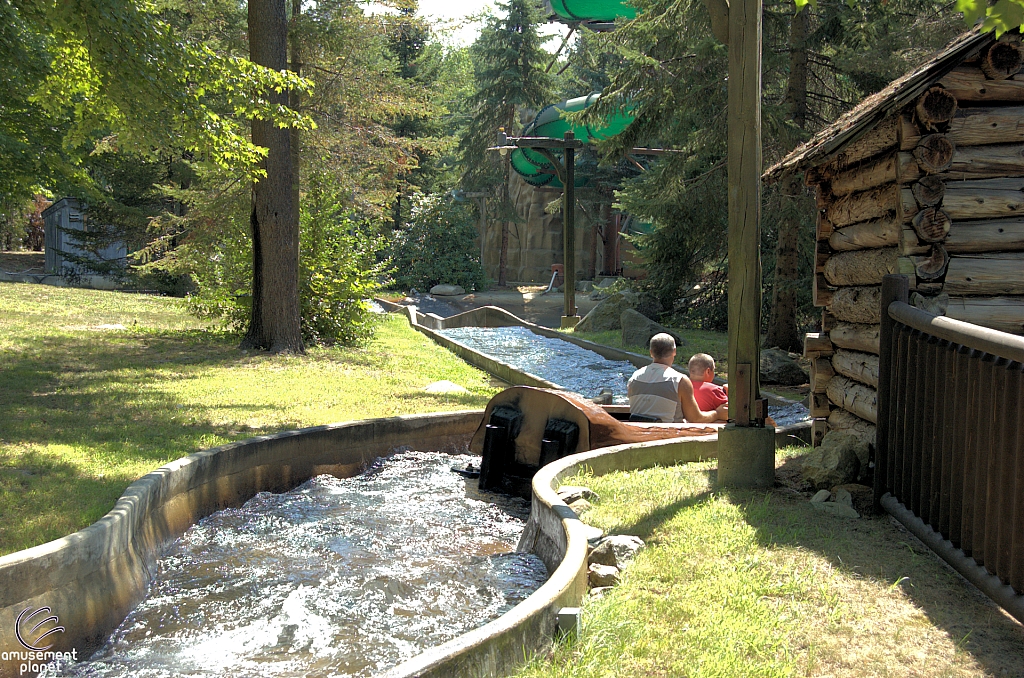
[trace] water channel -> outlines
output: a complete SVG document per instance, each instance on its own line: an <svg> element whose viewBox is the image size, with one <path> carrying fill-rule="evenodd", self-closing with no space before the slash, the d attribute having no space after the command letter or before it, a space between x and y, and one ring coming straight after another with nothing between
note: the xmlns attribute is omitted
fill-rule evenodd
<svg viewBox="0 0 1024 678"><path fill-rule="evenodd" d="M529 501L477 491L477 483L450 472L451 467L479 461L475 456L408 451L378 461L362 475L344 480L323 474L284 494L260 493L240 508L217 512L193 526L165 552L146 597L88 662L78 663L68 675L116 677L227 676L371 676L502 615L538 588L548 576L537 556L513 552L529 513Z"/></svg>
<svg viewBox="0 0 1024 678"><path fill-rule="evenodd" d="M612 391L614 404L628 404L627 380L636 368L629 362L608 359L592 351L563 340L535 334L525 326L494 327L466 327L441 330L441 334L464 344L477 351L498 359L516 368L552 382L588 398L595 398L604 388ZM780 401L770 403L769 413L779 427L808 420L809 412L804 403Z"/></svg>

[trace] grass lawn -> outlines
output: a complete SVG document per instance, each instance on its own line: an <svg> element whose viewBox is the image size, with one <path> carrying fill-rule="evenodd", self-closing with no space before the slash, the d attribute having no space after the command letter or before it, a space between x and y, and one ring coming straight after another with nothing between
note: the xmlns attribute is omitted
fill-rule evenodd
<svg viewBox="0 0 1024 678"><path fill-rule="evenodd" d="M690 357L697 353L706 353L712 356L716 362L716 374L725 377L727 372L728 340L728 333L702 330L670 328L675 332L687 343L678 348L675 362L685 367ZM647 346L622 345L621 330L609 330L597 332L575 332L575 335L589 341L647 356L648 350Z"/></svg>
<svg viewBox="0 0 1024 678"><path fill-rule="evenodd" d="M481 408L502 386L410 328L404 318L389 316L372 342L361 348L311 348L307 357L265 355L237 350L238 338L215 331L186 313L179 299L0 282L0 555L67 535L101 518L131 482L161 465L192 452L265 433L349 420L433 411ZM431 395L422 391L428 383L444 378L465 386L471 393L460 396Z"/></svg>
<svg viewBox="0 0 1024 678"><path fill-rule="evenodd" d="M887 516L842 519L814 511L806 494L784 486L771 491L716 491L714 464L692 464L598 477L581 476L564 482L589 486L602 497L582 518L607 532L638 535L648 543L624 575L623 582L603 598L587 597L583 607L583 631L578 640L561 642L549 656L536 658L518 678L657 676L672 677L825 676L1024 676L1024 628L974 589Z"/></svg>

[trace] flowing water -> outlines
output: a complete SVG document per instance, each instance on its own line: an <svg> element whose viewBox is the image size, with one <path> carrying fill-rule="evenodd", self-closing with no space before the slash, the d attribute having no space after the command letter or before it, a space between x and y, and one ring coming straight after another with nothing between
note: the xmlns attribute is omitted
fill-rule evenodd
<svg viewBox="0 0 1024 678"><path fill-rule="evenodd" d="M636 368L630 362L609 360L592 351L560 339L545 337L520 326L492 328L469 327L441 330L442 334L480 352L503 361L522 371L528 372L589 398L597 397L603 389L612 389L614 404L627 404L627 380ZM800 402L784 402L769 405L769 413L780 427L809 419L809 410Z"/></svg>
<svg viewBox="0 0 1024 678"><path fill-rule="evenodd" d="M608 359L592 351L560 339L545 337L520 326L494 328L466 327L441 330L441 334L509 364L518 369L540 377L589 398L597 397L604 388L613 392L613 404L628 404L626 389L628 379L636 368L629 362Z"/></svg>
<svg viewBox="0 0 1024 678"><path fill-rule="evenodd" d="M195 524L162 557L148 595L90 660L76 665L69 675L118 677L225 676L371 676L500 616L537 589L548 576L537 556L513 552L529 512L529 501L476 491L477 480L466 480L449 469L480 461L476 457L428 452L408 452L380 459L364 474L343 480L323 474L284 494L260 493L240 508L221 511Z"/></svg>

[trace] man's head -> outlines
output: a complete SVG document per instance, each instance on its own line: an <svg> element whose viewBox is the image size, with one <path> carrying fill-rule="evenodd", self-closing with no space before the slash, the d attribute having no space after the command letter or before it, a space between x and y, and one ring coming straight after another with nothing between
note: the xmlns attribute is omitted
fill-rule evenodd
<svg viewBox="0 0 1024 678"><path fill-rule="evenodd" d="M714 377L714 372L715 364L714 360L709 354L699 353L691 357L688 363L689 375L692 381L712 381Z"/></svg>
<svg viewBox="0 0 1024 678"><path fill-rule="evenodd" d="M666 333L660 333L655 335L650 339L649 346L650 355L655 362L671 365L676 353L676 346L674 338L670 335Z"/></svg>

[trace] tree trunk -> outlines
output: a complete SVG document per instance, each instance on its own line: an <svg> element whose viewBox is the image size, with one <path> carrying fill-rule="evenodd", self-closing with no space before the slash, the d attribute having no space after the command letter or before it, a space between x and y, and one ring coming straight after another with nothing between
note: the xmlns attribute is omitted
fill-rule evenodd
<svg viewBox="0 0 1024 678"><path fill-rule="evenodd" d="M797 289L800 284L799 265L800 211L797 204L802 191L801 182L796 175L783 176L781 192L784 204L779 222L772 306L769 322L767 342L769 346L777 346L786 350L799 351L802 343L796 323ZM798 128L802 129L806 124L807 102L808 57L806 43L810 27L809 10L797 11L794 3L794 14L791 22L790 43L790 68L784 104L789 110L790 118Z"/></svg>
<svg viewBox="0 0 1024 678"><path fill-rule="evenodd" d="M874 285L881 284L883 276L896 272L898 255L895 247L878 249L868 249L839 253L829 258L825 263L824 272L826 279L830 284L838 287L843 286Z"/></svg>
<svg viewBox="0 0 1024 678"><path fill-rule="evenodd" d="M879 356L870 354L843 350L839 350L832 356L831 363L836 373L870 386L877 388L879 375Z"/></svg>
<svg viewBox="0 0 1024 678"><path fill-rule="evenodd" d="M880 287L872 286L870 287L846 287L838 289L833 293L830 306L830 311L838 320L852 323L875 324L880 323Z"/></svg>
<svg viewBox="0 0 1024 678"><path fill-rule="evenodd" d="M878 354L880 345L879 335L880 331L879 325L846 323L841 321L830 332L830 338L836 347L868 353Z"/></svg>
<svg viewBox="0 0 1024 678"><path fill-rule="evenodd" d="M796 324L797 290L800 284L799 265L800 214L797 204L802 188L798 176L789 175L782 180L782 200L785 201L780 218L776 254L775 278L773 290L773 300L767 339L768 346L777 346L786 350L795 351L801 350L801 339Z"/></svg>
<svg viewBox="0 0 1024 678"><path fill-rule="evenodd" d="M872 423L877 423L877 393L875 389L852 380L846 377L838 375L828 382L827 391L828 399L842 409L852 413L861 418Z"/></svg>
<svg viewBox="0 0 1024 678"><path fill-rule="evenodd" d="M304 353L301 330L298 276L299 216L292 147L292 131L263 120L252 120L252 137L254 144L269 149L262 166L267 174L254 182L250 223L253 237L253 285L249 326L241 344L241 348L256 348L276 352L289 351ZM249 0L248 11L250 57L254 63L279 71L288 67L288 31L285 0ZM266 93L270 103L288 104L288 93Z"/></svg>
<svg viewBox="0 0 1024 678"><path fill-rule="evenodd" d="M862 250L892 246L899 244L900 226L894 219L880 219L855 224L833 231L828 240L831 249L837 252Z"/></svg>

